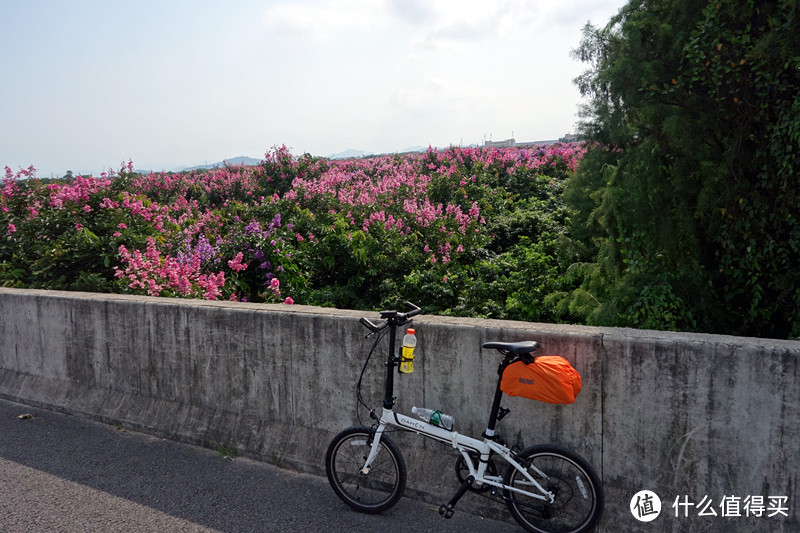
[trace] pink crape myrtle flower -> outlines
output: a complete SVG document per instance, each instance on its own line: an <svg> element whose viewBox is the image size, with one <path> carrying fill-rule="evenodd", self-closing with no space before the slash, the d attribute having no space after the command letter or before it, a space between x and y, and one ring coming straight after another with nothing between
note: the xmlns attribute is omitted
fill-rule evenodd
<svg viewBox="0 0 800 533"><path fill-rule="evenodd" d="M221 295L221 289L225 282L225 277L224 272L220 271L216 276L214 274L204 275L200 275L198 278L197 283L199 287L205 290L203 297L209 300L217 300Z"/></svg>
<svg viewBox="0 0 800 533"><path fill-rule="evenodd" d="M78 220L94 229L93 217L131 222L132 231L122 222L110 231L119 245L123 237L137 238L142 232L151 232L155 241L148 241L146 250L119 249L119 264L115 273L126 289L147 294L215 299L228 298L233 289L225 287L225 273L241 272L249 267L244 257L254 257L261 269L281 275L282 265L272 266L271 261L288 265L303 261L300 252L324 250L331 236L348 242L360 242L383 238L420 252L429 264L444 265L490 238L484 229L491 210L483 196L498 194L492 176L504 174L522 179L553 168L574 170L586 150L581 144L560 144L550 146L494 149L454 147L406 156L378 156L370 159L303 161L293 157L285 147L274 147L260 167L230 165L210 171L134 174L132 162L123 162L119 175L125 179L125 191L116 186L113 170L98 178L78 176L71 180L42 184L37 188L21 188L18 180L34 177L34 167L15 173L5 166L5 180L0 170L0 210L6 219L8 236L32 231L33 224L21 230L14 223L41 217L40 211L62 210L75 216L66 228L86 231ZM247 240L235 257L220 257L219 247L237 242L223 234L236 235L248 221L227 213L228 206L241 214L258 206L271 216L283 212L283 201L297 206L312 225L267 224L254 219L243 229ZM259 288L271 301L294 302L281 294L280 282L270 275ZM192 246L179 251L176 242L196 242L201 237L216 244L210 253L201 254ZM279 195L262 183L290 179ZM276 255L270 261L253 253L270 254ZM549 182L553 184L565 177L560 173ZM233 293L242 300L254 294Z"/></svg>
<svg viewBox="0 0 800 533"><path fill-rule="evenodd" d="M233 270L237 272L244 270L248 267L248 263L242 263L243 256L243 252L238 252L234 259L228 261L228 266Z"/></svg>
<svg viewBox="0 0 800 533"><path fill-rule="evenodd" d="M281 297L280 282L278 278L271 278L267 287L273 294L276 297Z"/></svg>
<svg viewBox="0 0 800 533"><path fill-rule="evenodd" d="M171 256L163 254L157 249L154 238L148 237L145 254L138 250L129 251L123 244L118 249L121 262L126 268L115 267L115 277L128 280L128 287L135 290L145 290L149 296L159 296L163 290L170 290L181 296L190 297L201 297L211 300L215 300L221 297L221 290L225 283L225 275L222 271L216 274L201 274L200 270L202 259L196 255L182 262Z"/></svg>

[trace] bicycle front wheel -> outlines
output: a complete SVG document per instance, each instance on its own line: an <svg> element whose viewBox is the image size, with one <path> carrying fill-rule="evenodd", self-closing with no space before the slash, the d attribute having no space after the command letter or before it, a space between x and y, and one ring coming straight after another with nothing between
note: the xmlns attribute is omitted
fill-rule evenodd
<svg viewBox="0 0 800 533"><path fill-rule="evenodd" d="M339 433L329 445L325 460L327 476L333 490L346 504L357 511L367 513L379 513L388 509L397 503L405 488L407 476L407 469L403 458L395 444L384 435L381 436L379 450L367 474L363 474L362 470L371 449L375 431L366 427L351 427Z"/></svg>
<svg viewBox="0 0 800 533"><path fill-rule="evenodd" d="M524 449L515 458L544 489L553 493L556 499L551 503L509 490L503 491L509 509L513 517L528 531L543 533L577 533L590 531L594 527L601 516L604 504L604 497L600 480L589 463L579 455L567 449L551 445L538 445ZM504 475L504 484L538 495L539 491L520 471L510 464Z"/></svg>

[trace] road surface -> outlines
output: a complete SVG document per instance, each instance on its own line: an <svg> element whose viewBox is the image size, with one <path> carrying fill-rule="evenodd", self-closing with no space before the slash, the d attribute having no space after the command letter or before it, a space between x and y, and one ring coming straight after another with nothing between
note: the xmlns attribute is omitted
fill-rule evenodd
<svg viewBox="0 0 800 533"><path fill-rule="evenodd" d="M352 511L336 497L323 477L297 473L245 458L226 458L214 450L187 445L75 417L38 409L0 399L0 533L98 532L201 532L205 533L308 532L459 532L521 532L519 527L457 511L451 520L441 518L434 506L405 498L383 515L365 515ZM29 413L33 418L18 418Z"/></svg>

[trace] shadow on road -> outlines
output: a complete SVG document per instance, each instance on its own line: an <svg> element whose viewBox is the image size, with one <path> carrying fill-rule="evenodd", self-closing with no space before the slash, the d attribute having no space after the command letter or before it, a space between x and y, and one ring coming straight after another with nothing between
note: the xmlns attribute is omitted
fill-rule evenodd
<svg viewBox="0 0 800 533"><path fill-rule="evenodd" d="M153 517L136 518L133 514L151 512L181 519L180 525L161 526L183 531L215 531L226 533L270 531L367 531L504 532L521 531L516 526L457 512L453 519L444 521L430 505L406 499L383 515L364 515L351 511L333 494L324 478L282 470L274 466L243 458L228 459L216 452L74 417L0 400L0 459L48 474L31 481L32 476L10 468L0 469L0 478L15 476L22 479L2 479L10 493L0 500L0 530L7 531L2 524L26 524L30 531L67 530L58 525L67 520L71 508L85 516L75 516L76 524L87 517L78 502L95 507L106 505L100 499L95 506L88 503L98 491L135 504L129 509L121 507L113 512L132 515L108 519L117 532L129 521L131 531L136 531L143 523L155 526ZM51 504L54 515L50 520L35 509L42 498L52 498L42 479L64 480L77 485L74 494L64 496L65 502ZM17 417L29 412L35 416L24 420ZM27 516L36 517L36 522L27 523ZM94 490L81 492L81 487Z"/></svg>

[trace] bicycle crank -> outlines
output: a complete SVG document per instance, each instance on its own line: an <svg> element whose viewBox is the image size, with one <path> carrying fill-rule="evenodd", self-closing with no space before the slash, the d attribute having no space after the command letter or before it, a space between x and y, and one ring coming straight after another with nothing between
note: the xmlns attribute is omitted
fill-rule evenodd
<svg viewBox="0 0 800 533"><path fill-rule="evenodd" d="M469 475L469 469L463 456L459 456L455 464L455 471L458 481L463 484ZM468 490L477 493L484 493L494 488L490 485L486 484L481 484L479 487L473 484L469 486ZM493 461L490 459L487 465L486 474L488 476L498 476L497 469ZM478 458L478 454L469 454L473 461L477 462Z"/></svg>

